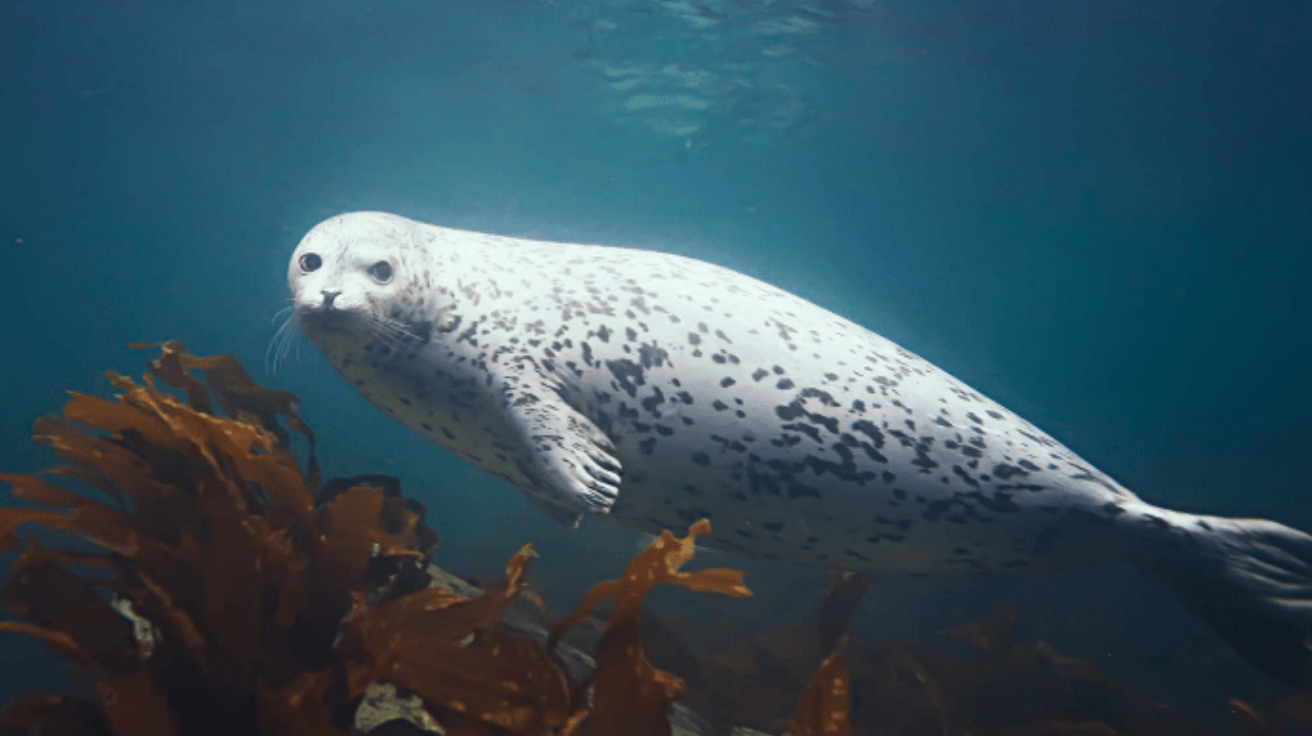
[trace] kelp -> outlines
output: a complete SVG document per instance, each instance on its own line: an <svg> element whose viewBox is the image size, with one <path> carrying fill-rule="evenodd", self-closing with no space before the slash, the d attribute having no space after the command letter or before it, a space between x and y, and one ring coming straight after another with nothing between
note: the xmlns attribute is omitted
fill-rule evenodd
<svg viewBox="0 0 1312 736"><path fill-rule="evenodd" d="M427 584L427 563L438 538L426 524L423 506L400 495L399 484L383 475L336 479L318 489L312 434L291 394L259 388L232 357L194 357L176 343L166 343L142 383L111 373L114 400L74 393L60 416L38 420L35 438L52 446L66 464L43 475L0 475L18 499L53 508L0 509L0 540L8 551L19 544L18 527L33 522L101 548L85 552L85 543L58 550L29 534L0 600L20 620L0 622L0 630L37 637L84 666L96 686L93 705L61 696L35 696L12 703L0 716L5 725L65 722L67 713L79 713L69 733L332 733L347 730L353 706L373 682L387 680L421 696L428 708L457 722L493 725L505 733L550 734L570 719L568 683L536 644L519 633L491 630L522 585L533 552L527 547L511 559L504 588L473 600ZM304 469L290 448L293 433L310 444ZM105 499L69 490L60 480L82 482ZM157 382L180 389L186 400L161 390Z"/></svg>
<svg viewBox="0 0 1312 736"><path fill-rule="evenodd" d="M852 692L850 676L841 660L844 642L840 639L835 648L822 662L803 695L790 722L785 736L852 736L853 732L850 721Z"/></svg>
<svg viewBox="0 0 1312 736"><path fill-rule="evenodd" d="M736 596L750 595L739 571L719 569L683 573L697 535L710 529L704 520L680 540L668 532L632 561L622 578L594 586L574 614L552 627L546 647L532 636L500 625L503 614L523 591L534 552L527 545L509 560L502 583L474 598L431 583L428 565L437 541L422 505L402 495L397 480L376 474L320 482L313 435L291 393L262 389L230 356L200 357L169 341L140 382L112 373L113 399L73 393L60 415L38 420L34 438L52 447L65 464L38 475L0 474L22 506L0 508L0 551L18 552L0 602L16 618L0 622L0 631L32 636L76 661L94 686L94 699L56 693L28 694L0 709L0 733L155 735L262 733L301 735L347 733L363 699L379 685L420 698L427 721L454 735L629 736L671 733L665 712L686 687L677 676L653 668L642 654L638 621L645 596L661 582ZM573 684L549 653L562 633L609 596L618 601L597 648L597 667L591 679ZM836 714L815 712L807 700L797 711L805 723L828 723ZM834 690L834 665L829 660L816 681ZM304 464L292 448L295 435L306 443Z"/></svg>
<svg viewBox="0 0 1312 736"><path fill-rule="evenodd" d="M595 707L592 712L592 724L598 733L637 736L668 736L671 732L666 716L667 708L685 694L685 682L675 675L655 669L642 653L639 632L639 618L643 601L653 588L662 583L677 585L693 591L713 592L742 597L752 593L742 584L742 571L718 568L689 573L679 569L693 557L696 536L710 531L710 522L703 520L691 526L687 537L681 539L666 531L631 562L621 579L601 582L590 589L573 613L553 625L547 639L547 650L552 650L565 631L585 619L603 599L615 598L615 607L597 647L596 657L597 669L593 677Z"/></svg>
<svg viewBox="0 0 1312 736"><path fill-rule="evenodd" d="M176 343L166 343L142 383L110 373L117 397L109 399L74 393L59 416L38 420L34 437L51 446L66 464L42 475L1 475L17 499L53 508L0 509L0 541L7 551L19 543L17 527L32 522L88 543L55 550L42 541L51 534L29 535L0 600L20 621L0 621L0 630L34 636L81 663L95 684L101 732L153 734L251 732L278 722L280 732L309 733L337 727L363 688L352 674L387 656L401 642L372 640L355 648L338 643L345 623L385 609L393 597L430 595L424 570L437 538L424 522L424 507L401 496L395 484L375 477L327 484L316 496L313 436L291 394L259 388L232 357L194 357ZM474 627L447 615L445 636L468 637ZM289 445L292 432L310 443L304 470ZM333 697L306 698L315 685L336 689ZM81 482L101 496L67 489L68 481ZM185 401L160 389L156 381L184 391ZM488 605L451 598L449 608ZM26 706L20 702L4 712L8 721ZM418 621L406 633L421 634Z"/></svg>

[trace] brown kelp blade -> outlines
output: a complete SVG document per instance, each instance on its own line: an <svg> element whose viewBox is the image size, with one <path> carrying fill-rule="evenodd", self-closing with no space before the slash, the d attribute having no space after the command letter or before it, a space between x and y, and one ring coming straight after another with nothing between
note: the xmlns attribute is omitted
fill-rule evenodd
<svg viewBox="0 0 1312 736"><path fill-rule="evenodd" d="M443 712L519 734L547 734L564 726L571 717L569 687L563 672L550 661L540 644L526 634L494 628L523 587L533 552L527 545L508 561L505 583L477 598L467 598L441 588L432 588L382 603L375 608L357 607L343 624L349 691L358 696L372 681L395 681L421 696L441 721Z"/></svg>
<svg viewBox="0 0 1312 736"><path fill-rule="evenodd" d="M301 416L299 400L290 392L263 388L254 382L241 364L230 355L194 356L175 340L160 344L133 344L138 348L160 347L161 355L150 363L151 372L163 382L185 392L193 409L212 415L211 396L216 399L221 409L228 417L262 427L277 438L279 449L286 451L291 437L278 419L284 420L290 430L304 436L308 444L305 472L306 484L312 488L318 487L320 469L316 458L314 433ZM205 376L208 386L190 374L194 370Z"/></svg>
<svg viewBox="0 0 1312 736"><path fill-rule="evenodd" d="M786 736L851 736L853 732L850 721L851 701L851 685L849 675L842 662L843 643L841 641L832 653L824 659L797 705Z"/></svg>
<svg viewBox="0 0 1312 736"><path fill-rule="evenodd" d="M313 432L300 416L299 402L291 392L263 388L253 381L240 363L230 355L198 356L191 354L177 341L169 341L159 345L133 344L138 348L161 347L162 354L150 363L151 372L165 383L186 392L192 408L201 413L214 414L210 400L212 392L224 414L234 419L258 425L278 436L285 446L288 437L280 428L279 417L287 421L290 428L313 442ZM208 387L189 373L193 370L201 372L209 383Z"/></svg>
<svg viewBox="0 0 1312 736"><path fill-rule="evenodd" d="M693 525L686 538L677 538L668 531L632 560L621 579L602 582L590 589L574 612L551 627L547 645L549 651L566 631L586 618L603 599L616 598L616 606L597 649L591 722L597 736L667 736L672 732L666 715L670 706L683 695L685 686L681 679L672 674L655 669L643 654L639 634L639 617L643 601L653 588L662 583L675 584L694 591L716 592L734 596L751 596L751 591L742 584L743 571L716 568L689 573L679 569L694 556L696 536L710 531L710 521L702 520Z"/></svg>

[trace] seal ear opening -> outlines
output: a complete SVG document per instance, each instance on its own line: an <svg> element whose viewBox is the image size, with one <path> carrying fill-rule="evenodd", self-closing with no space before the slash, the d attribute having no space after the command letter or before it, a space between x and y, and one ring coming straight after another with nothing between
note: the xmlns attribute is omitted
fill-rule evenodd
<svg viewBox="0 0 1312 736"><path fill-rule="evenodd" d="M1207 519L1209 531L1198 547L1190 547L1188 555L1181 548L1143 568L1178 595L1247 662L1274 679L1296 687L1306 687L1312 679L1312 537L1277 523L1263 520Z"/></svg>

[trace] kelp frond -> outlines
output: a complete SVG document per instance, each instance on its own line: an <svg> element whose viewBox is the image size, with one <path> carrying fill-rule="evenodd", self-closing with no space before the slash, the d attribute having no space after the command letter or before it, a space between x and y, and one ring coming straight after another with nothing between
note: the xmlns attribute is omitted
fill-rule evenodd
<svg viewBox="0 0 1312 736"><path fill-rule="evenodd" d="M537 719L523 717L508 697L485 702L454 697L440 675L416 662L440 647L442 668L461 671L471 690L493 692L511 666L486 655L490 647L522 667L545 661L512 636L479 638L519 590L528 566L528 549L511 559L505 590L472 601L428 584L426 565L437 538L424 522L424 507L401 496L397 482L381 475L331 481L317 492L313 437L292 394L260 388L231 357L197 357L168 342L141 382L110 374L117 396L109 399L74 393L60 416L39 420L35 438L52 446L66 464L43 475L0 475L18 498L44 508L0 508L0 543L9 551L21 543L17 528L31 523L95 544L102 552L55 550L29 534L0 600L20 620L0 622L0 630L38 637L86 667L97 687L98 731L110 733L330 733L347 729L352 705L372 681L387 679L421 695L433 708L457 711L517 733L541 733L567 716L568 688L557 669L547 663L527 670L543 682L528 707ZM5 711L5 720L74 708L89 713L88 704L48 698L20 700ZM294 432L310 444L304 469L290 447ZM69 491L67 481L81 482L92 492ZM183 391L183 399L160 389L159 382Z"/></svg>
<svg viewBox="0 0 1312 736"><path fill-rule="evenodd" d="M669 706L683 695L686 684L675 675L655 669L646 659L641 648L638 626L642 603L651 590L661 583L675 584L694 591L714 592L736 596L748 596L752 594L742 583L743 572L729 569L711 569L690 573L679 570L694 555L695 537L710 530L710 522L703 520L694 525L686 538L678 539L667 530L632 561L620 579L602 582L590 589L574 612L554 625L548 635L547 648L552 649L565 631L585 619L603 599L615 598L615 609L597 646L597 671L593 678L595 706L592 715L593 727L601 734L628 734L632 736L668 736L671 730L665 715Z"/></svg>

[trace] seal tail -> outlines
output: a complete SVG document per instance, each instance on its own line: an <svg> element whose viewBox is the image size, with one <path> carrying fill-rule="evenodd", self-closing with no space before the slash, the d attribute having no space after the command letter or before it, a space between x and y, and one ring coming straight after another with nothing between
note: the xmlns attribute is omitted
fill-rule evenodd
<svg viewBox="0 0 1312 736"><path fill-rule="evenodd" d="M1186 523L1169 524L1157 510L1145 517L1155 529L1167 529L1165 549L1139 560L1141 568L1172 590L1189 605L1244 659L1267 675L1291 685L1304 686L1312 682L1312 536L1272 521L1195 517L1179 514Z"/></svg>

